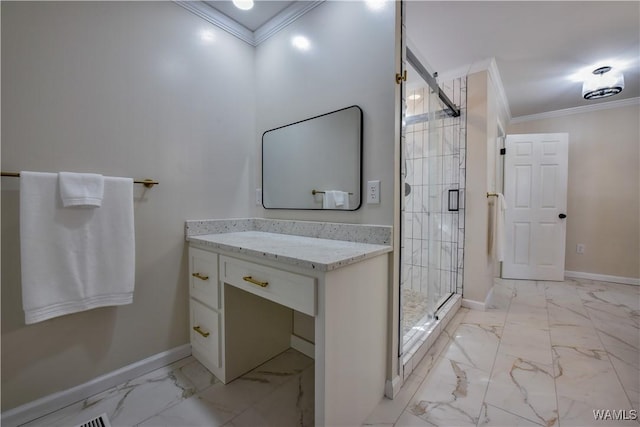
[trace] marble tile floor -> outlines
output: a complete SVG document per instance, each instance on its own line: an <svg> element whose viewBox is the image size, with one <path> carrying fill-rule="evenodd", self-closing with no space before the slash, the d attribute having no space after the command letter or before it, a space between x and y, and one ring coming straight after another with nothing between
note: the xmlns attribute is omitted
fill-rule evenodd
<svg viewBox="0 0 640 427"><path fill-rule="evenodd" d="M563 282L543 282L496 280L492 307L484 312L461 309L407 380L395 400L383 399L364 423L368 426L561 426L639 426L638 420L614 420L615 416L634 419L640 410L640 287L576 279ZM29 427L72 427L105 412L113 426L168 427L207 426L313 426L314 365L311 359L290 349L226 386L217 381L199 362L189 357L25 424ZM604 420L595 420L593 410L604 410Z"/></svg>
<svg viewBox="0 0 640 427"><path fill-rule="evenodd" d="M220 382L196 360L190 356L171 365L156 370L70 406L69 406L23 425L30 427L69 427L76 426L105 412L112 427L179 427L196 426L201 427L230 426L312 426L314 422L314 360L292 349L290 349L225 386Z"/></svg>
<svg viewBox="0 0 640 427"><path fill-rule="evenodd" d="M563 282L518 281L496 279L493 306L484 312L461 309L408 379L395 400L383 399L366 421L366 426L505 426L639 426L640 411L640 287L579 279L569 279ZM600 420L595 419L594 410L600 410Z"/></svg>

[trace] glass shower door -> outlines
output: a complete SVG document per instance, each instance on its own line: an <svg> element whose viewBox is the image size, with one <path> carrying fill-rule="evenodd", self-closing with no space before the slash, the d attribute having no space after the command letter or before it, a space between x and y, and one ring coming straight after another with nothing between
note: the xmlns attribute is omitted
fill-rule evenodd
<svg viewBox="0 0 640 427"><path fill-rule="evenodd" d="M430 89L425 81L407 87L403 148L405 191L401 230L402 244L401 310L403 339L403 353L408 354L414 346L424 341L424 336L436 318L438 308L457 290L459 266L458 258L463 242L459 242L459 225L460 155L459 120L451 119L437 93Z"/></svg>
<svg viewBox="0 0 640 427"><path fill-rule="evenodd" d="M445 132L450 131L446 117L435 117L427 124L428 132L428 150L426 154L426 159L428 179L425 190L428 195L428 202L425 207L429 231L428 235L427 274L427 297L429 313L434 317L439 307L454 293L456 289L457 243L459 188L455 175L452 152L452 141L445 137ZM434 111L434 116L443 111L443 104L435 93L431 92L429 98L430 111Z"/></svg>

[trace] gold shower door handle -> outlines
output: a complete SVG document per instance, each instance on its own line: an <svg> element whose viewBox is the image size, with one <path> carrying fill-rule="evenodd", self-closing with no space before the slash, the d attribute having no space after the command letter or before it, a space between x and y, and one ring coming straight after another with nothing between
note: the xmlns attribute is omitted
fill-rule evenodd
<svg viewBox="0 0 640 427"><path fill-rule="evenodd" d="M193 329L195 331L201 335L206 338L207 337L210 335L210 332L203 331L200 326L194 326Z"/></svg>
<svg viewBox="0 0 640 427"><path fill-rule="evenodd" d="M192 276L201 280L205 281L209 279L209 276L202 274L198 272L194 273L192 273Z"/></svg>
<svg viewBox="0 0 640 427"><path fill-rule="evenodd" d="M266 287L270 284L268 282L264 281L259 281L255 279L252 278L252 276L245 276L244 275L243 280L261 287Z"/></svg>

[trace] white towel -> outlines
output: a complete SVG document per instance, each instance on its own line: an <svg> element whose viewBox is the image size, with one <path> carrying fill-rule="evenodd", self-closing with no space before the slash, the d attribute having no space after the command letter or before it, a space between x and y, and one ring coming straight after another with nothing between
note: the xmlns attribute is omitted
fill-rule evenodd
<svg viewBox="0 0 640 427"><path fill-rule="evenodd" d="M496 234L495 238L496 252L496 257L498 261L504 261L505 235L505 213L507 206L504 197L502 193L497 193L496 212Z"/></svg>
<svg viewBox="0 0 640 427"><path fill-rule="evenodd" d="M329 190L324 192L323 199L323 209L349 209L349 196L348 192L333 190Z"/></svg>
<svg viewBox="0 0 640 427"><path fill-rule="evenodd" d="M61 172L58 174L59 182L60 194L64 207L100 207L102 202L104 191L104 177L98 174L84 173Z"/></svg>
<svg viewBox="0 0 640 427"><path fill-rule="evenodd" d="M21 172L20 193L20 232L23 305L26 325L54 317L103 306L128 304L132 302L135 276L135 242L133 212L133 179L105 177L103 202L101 209L64 209L59 196L58 175L51 173Z"/></svg>
<svg viewBox="0 0 640 427"><path fill-rule="evenodd" d="M336 204L334 191L328 191L328 190L324 192L323 197L323 209L336 209Z"/></svg>
<svg viewBox="0 0 640 427"><path fill-rule="evenodd" d="M334 199L336 203L336 207L343 209L349 209L349 196L348 192L340 191L335 191L334 194Z"/></svg>

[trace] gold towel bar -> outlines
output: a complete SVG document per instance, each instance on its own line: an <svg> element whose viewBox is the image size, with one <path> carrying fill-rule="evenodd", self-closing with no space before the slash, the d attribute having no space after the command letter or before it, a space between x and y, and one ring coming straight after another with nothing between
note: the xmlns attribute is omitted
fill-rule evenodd
<svg viewBox="0 0 640 427"><path fill-rule="evenodd" d="M325 192L326 191L318 190L313 189L312 192L311 190L312 195L320 194L324 194ZM347 194L352 195L354 194L350 192Z"/></svg>
<svg viewBox="0 0 640 427"><path fill-rule="evenodd" d="M487 193L487 197L496 197L499 195L496 193Z"/></svg>
<svg viewBox="0 0 640 427"><path fill-rule="evenodd" d="M158 185L159 183L158 181L150 179L145 179L143 180L134 180L135 185L136 184L142 184L146 187L151 189L154 185ZM20 177L20 173L16 172L1 172L1 176L12 177Z"/></svg>

